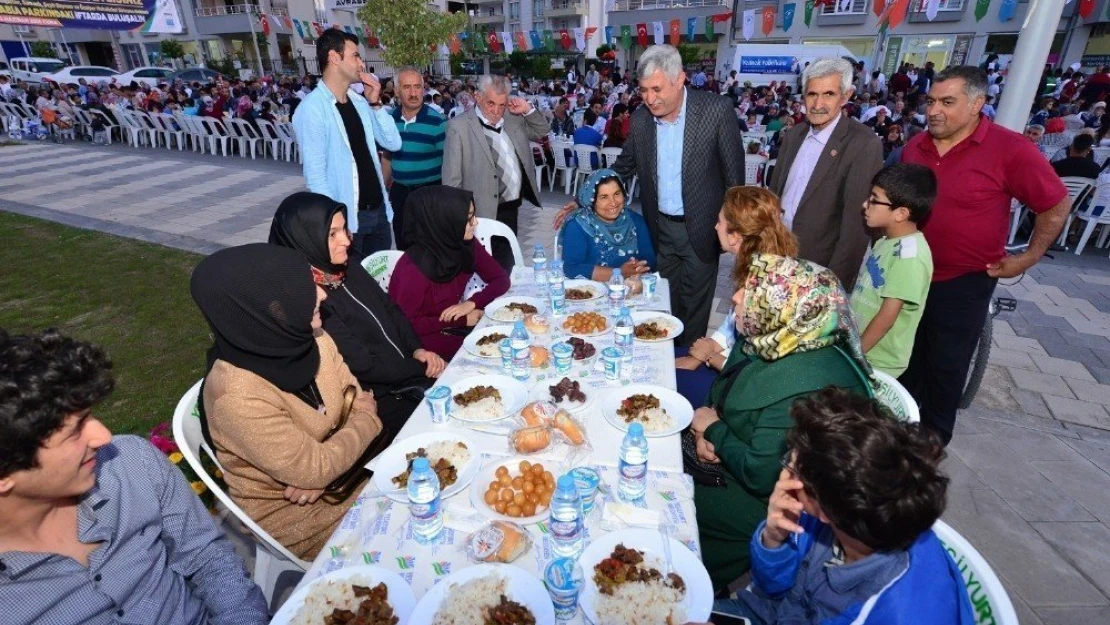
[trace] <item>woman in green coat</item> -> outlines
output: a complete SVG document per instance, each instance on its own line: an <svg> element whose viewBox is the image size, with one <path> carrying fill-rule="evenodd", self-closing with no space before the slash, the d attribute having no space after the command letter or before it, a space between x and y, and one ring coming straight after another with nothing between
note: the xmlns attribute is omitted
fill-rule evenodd
<svg viewBox="0 0 1110 625"><path fill-rule="evenodd" d="M832 271L803 260L766 254L755 254L747 278L734 296L738 343L711 389L707 406L697 410L691 426L699 459L722 468L711 486L701 479L694 492L703 559L716 589L722 589L749 569L749 543L756 526L766 517L767 503L781 469L780 460L786 451L785 436L794 423L789 413L794 400L831 385L871 396L871 370L862 354L846 296Z"/></svg>

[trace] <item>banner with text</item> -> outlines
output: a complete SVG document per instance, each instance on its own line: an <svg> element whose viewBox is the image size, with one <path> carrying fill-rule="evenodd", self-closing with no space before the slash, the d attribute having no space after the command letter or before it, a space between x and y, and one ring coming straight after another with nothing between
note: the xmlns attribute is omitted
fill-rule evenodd
<svg viewBox="0 0 1110 625"><path fill-rule="evenodd" d="M77 28L103 30L135 30L152 33L182 33L182 25L177 8L176 0L116 0L110 3L99 0L0 0L0 23L55 28Z"/></svg>

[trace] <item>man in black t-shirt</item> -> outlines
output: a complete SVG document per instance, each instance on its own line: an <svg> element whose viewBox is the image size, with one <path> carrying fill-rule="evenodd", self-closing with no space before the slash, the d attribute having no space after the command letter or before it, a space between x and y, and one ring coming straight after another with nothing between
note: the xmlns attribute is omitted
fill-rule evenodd
<svg viewBox="0 0 1110 625"><path fill-rule="evenodd" d="M1080 134L1075 137L1072 144L1068 149L1067 157L1051 164L1058 177L1081 177L1093 179L1097 179L1101 169L1091 156L1094 139L1090 134Z"/></svg>

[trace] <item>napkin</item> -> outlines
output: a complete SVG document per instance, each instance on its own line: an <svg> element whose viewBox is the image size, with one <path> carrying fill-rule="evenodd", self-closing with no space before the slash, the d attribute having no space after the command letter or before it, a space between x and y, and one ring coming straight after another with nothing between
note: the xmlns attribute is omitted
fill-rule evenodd
<svg viewBox="0 0 1110 625"><path fill-rule="evenodd" d="M607 502L603 509L602 522L608 525L630 525L650 527L658 527L663 520L663 515L661 511L640 508L618 502Z"/></svg>

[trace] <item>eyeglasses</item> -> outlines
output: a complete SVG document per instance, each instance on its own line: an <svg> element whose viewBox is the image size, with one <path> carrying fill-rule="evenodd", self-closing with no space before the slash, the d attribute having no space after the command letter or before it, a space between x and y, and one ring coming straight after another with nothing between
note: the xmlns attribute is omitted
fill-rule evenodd
<svg viewBox="0 0 1110 625"><path fill-rule="evenodd" d="M879 205L894 208L895 204L888 202L879 201L873 197L869 197L867 201L869 205Z"/></svg>

